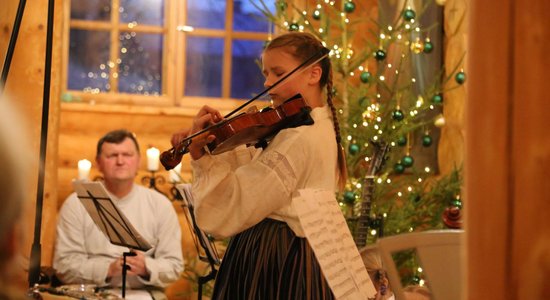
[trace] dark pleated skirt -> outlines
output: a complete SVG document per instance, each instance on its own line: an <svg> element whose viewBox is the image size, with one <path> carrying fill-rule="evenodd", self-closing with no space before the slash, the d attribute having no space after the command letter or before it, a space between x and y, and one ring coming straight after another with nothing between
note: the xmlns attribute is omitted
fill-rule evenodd
<svg viewBox="0 0 550 300"><path fill-rule="evenodd" d="M253 227L237 235L231 239L216 278L212 299L229 299L234 300L251 299L335 299L310 246L306 239L297 237L295 235L286 223L270 219L266 219Z"/></svg>

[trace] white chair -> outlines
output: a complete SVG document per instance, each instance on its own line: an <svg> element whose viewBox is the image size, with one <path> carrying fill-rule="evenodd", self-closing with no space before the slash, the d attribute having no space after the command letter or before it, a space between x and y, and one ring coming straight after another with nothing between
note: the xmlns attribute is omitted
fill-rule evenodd
<svg viewBox="0 0 550 300"><path fill-rule="evenodd" d="M464 255L463 230L433 230L429 231L409 233L380 238L378 239L377 244L384 266L387 272L390 283L390 287L395 294L397 300L404 299L403 287L396 266L392 257L392 253L414 249L419 260L433 299L438 300L459 300L463 299L464 293L463 289Z"/></svg>

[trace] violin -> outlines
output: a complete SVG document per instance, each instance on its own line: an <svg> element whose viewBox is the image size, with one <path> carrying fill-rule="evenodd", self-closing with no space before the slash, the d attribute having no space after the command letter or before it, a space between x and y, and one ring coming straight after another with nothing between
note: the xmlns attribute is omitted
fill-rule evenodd
<svg viewBox="0 0 550 300"><path fill-rule="evenodd" d="M330 51L326 48L322 48L319 52L314 54L290 72L284 76L272 85L225 116L225 119L190 136L181 141L179 144L160 154L160 161L167 171L180 164L183 155L189 152L188 148L194 138L199 136L210 135L216 136L216 140L206 145L212 154L219 154L233 149L238 146L243 145L261 147L265 148L268 141L282 129L314 124L313 120L309 114L312 109L306 103L300 94L295 95L277 107L272 109L266 109L259 112L251 113L243 113L229 119L229 117L250 103L293 76L322 60L329 55Z"/></svg>
<svg viewBox="0 0 550 300"><path fill-rule="evenodd" d="M217 138L206 146L213 156L233 149L241 145L260 147L265 148L270 140L282 129L291 128L307 125L312 125L314 122L310 115L311 109L299 93L280 105L274 108L270 108L251 113L243 113L229 119L225 119L201 131L186 138L177 145L169 150L164 152L160 156L160 161L167 171L180 164L183 155L189 152L188 148L194 138L206 135L213 135Z"/></svg>

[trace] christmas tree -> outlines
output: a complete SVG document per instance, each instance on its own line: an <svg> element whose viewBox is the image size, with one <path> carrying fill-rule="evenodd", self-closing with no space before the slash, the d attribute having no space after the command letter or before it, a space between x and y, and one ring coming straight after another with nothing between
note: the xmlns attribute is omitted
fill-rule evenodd
<svg viewBox="0 0 550 300"><path fill-rule="evenodd" d="M460 197L461 177L460 166L448 174L439 174L435 157L439 127L444 126L444 119L441 114L445 92L465 83L466 75L458 66L453 70L444 70L439 59L436 68L426 69L421 66L442 46L433 42L430 35L441 33L441 24L423 24L419 21L428 10L438 9L434 2L417 8L414 1L407 2L393 15L384 12L385 7L382 3L378 3L378 17L372 17L363 9L357 9L355 1L318 1L312 6L299 7L284 0L278 0L276 4L276 14L271 13L263 1L256 5L275 26L277 31L305 31L316 35L330 51L334 75L334 95L338 102L342 134L347 152L349 179L346 190L337 196L359 248L372 243L380 236L423 230L460 227L460 213L462 202ZM422 280L419 274L411 273L406 283L417 283ZM409 255L403 258L402 265L415 265L414 259Z"/></svg>

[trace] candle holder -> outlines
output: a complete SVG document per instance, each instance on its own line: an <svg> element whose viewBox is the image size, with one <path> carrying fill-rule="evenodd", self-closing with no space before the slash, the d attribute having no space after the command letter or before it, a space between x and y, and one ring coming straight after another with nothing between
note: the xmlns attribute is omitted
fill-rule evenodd
<svg viewBox="0 0 550 300"><path fill-rule="evenodd" d="M142 184L148 186L148 187L153 189L162 194L165 195L164 193L160 191L157 187L157 185L163 185L166 181L164 177L160 175L155 175L155 171L153 170L149 170L150 174L150 175L143 176L141 180Z"/></svg>

